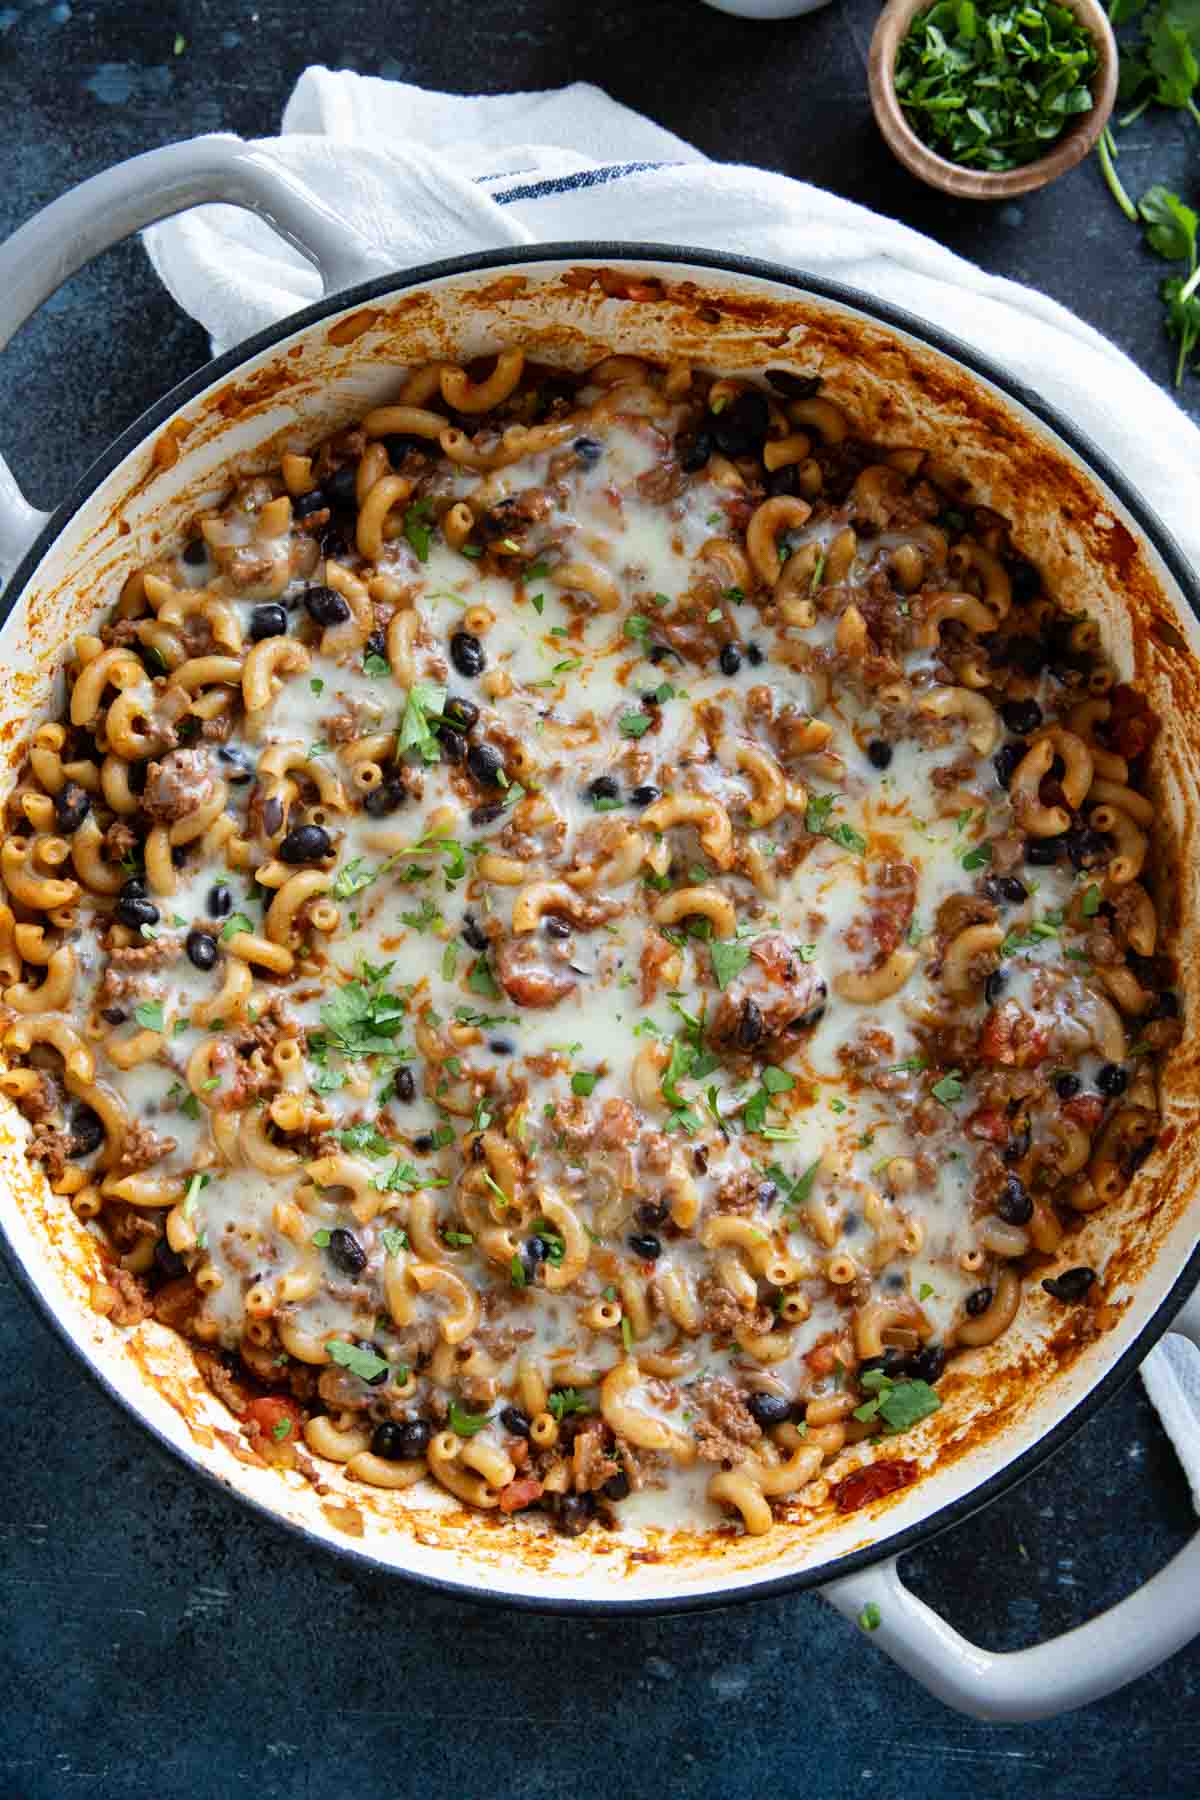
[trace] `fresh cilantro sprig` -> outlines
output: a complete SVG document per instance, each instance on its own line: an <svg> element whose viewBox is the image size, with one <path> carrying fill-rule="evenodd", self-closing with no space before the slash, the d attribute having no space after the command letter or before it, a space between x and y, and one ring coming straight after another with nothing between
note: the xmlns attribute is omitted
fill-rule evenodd
<svg viewBox="0 0 1200 1800"><path fill-rule="evenodd" d="M855 1409L853 1417L862 1422L867 1422L877 1417L882 1420L886 1435L895 1435L910 1429L940 1409L941 1402L934 1388L924 1381L915 1379L893 1380L880 1369L872 1369L861 1375L859 1385L872 1397Z"/></svg>
<svg viewBox="0 0 1200 1800"><path fill-rule="evenodd" d="M845 822L831 823L831 815L841 798L835 793L812 795L808 802L805 815L805 831L816 836L825 836L840 847L861 854L867 850L867 839Z"/></svg>

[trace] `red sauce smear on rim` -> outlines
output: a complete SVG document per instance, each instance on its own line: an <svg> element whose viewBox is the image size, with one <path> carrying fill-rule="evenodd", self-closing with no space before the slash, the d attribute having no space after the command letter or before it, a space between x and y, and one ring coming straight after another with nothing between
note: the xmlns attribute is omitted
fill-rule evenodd
<svg viewBox="0 0 1200 1800"><path fill-rule="evenodd" d="M839 1513L850 1513L878 1499L912 1484L917 1479L918 1465L914 1460L889 1460L872 1464L856 1471L834 1486L832 1494Z"/></svg>

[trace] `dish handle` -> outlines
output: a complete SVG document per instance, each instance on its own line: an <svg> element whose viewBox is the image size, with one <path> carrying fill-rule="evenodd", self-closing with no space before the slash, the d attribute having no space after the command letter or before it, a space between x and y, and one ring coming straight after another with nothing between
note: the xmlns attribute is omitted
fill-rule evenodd
<svg viewBox="0 0 1200 1800"><path fill-rule="evenodd" d="M229 134L204 137L153 150L100 173L67 192L26 222L0 248L0 349L61 284L97 254L140 229L170 215L207 203L227 203L253 211L318 269L326 295L388 271L387 255L366 241L269 154ZM7 580L50 516L27 503L7 465L0 456L0 587Z"/></svg>
<svg viewBox="0 0 1200 1800"><path fill-rule="evenodd" d="M1168 1564L1133 1594L1083 1625L1039 1645L1014 1652L992 1653L970 1642L902 1584L895 1559L823 1587L822 1596L851 1622L870 1630L872 1640L903 1669L949 1707L984 1720L1004 1722L1030 1721L1054 1716L1105 1697L1171 1656L1200 1632L1200 1532ZM1169 1327L1200 1346L1200 1289Z"/></svg>

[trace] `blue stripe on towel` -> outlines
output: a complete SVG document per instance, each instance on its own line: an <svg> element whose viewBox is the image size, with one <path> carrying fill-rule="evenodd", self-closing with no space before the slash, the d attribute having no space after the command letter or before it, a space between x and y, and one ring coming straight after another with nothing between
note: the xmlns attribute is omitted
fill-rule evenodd
<svg viewBox="0 0 1200 1800"><path fill-rule="evenodd" d="M499 205L521 200L537 199L607 184L633 174L675 165L662 162L634 162L621 165L607 165L510 189L490 196Z"/></svg>

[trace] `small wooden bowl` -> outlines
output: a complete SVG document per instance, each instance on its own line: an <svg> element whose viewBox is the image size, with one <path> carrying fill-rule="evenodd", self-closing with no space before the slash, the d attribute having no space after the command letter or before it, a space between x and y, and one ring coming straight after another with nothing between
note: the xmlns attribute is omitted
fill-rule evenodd
<svg viewBox="0 0 1200 1800"><path fill-rule="evenodd" d="M1094 104L1090 112L1079 115L1044 156L1010 171L989 172L961 166L935 153L909 126L894 89L893 72L900 45L915 15L927 9L934 0L889 0L873 33L869 57L869 87L873 110L883 137L900 162L923 181L955 197L982 200L1000 200L1040 188L1070 170L1093 149L1112 112L1117 90L1118 51L1109 20L1098 0L1058 0L1071 10L1095 40L1098 62L1091 84Z"/></svg>

